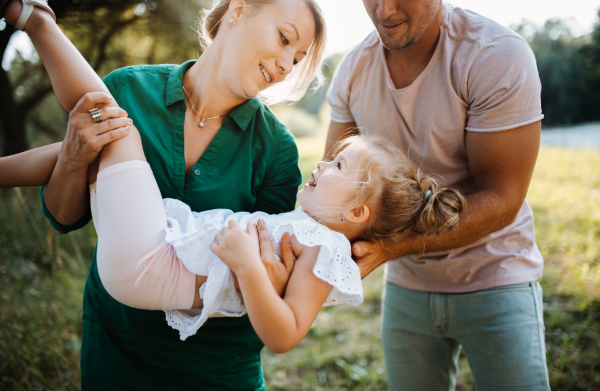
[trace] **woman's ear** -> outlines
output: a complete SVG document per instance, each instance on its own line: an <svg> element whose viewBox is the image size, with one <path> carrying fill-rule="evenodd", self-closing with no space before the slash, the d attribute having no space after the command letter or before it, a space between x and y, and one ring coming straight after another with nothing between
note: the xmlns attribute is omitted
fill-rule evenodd
<svg viewBox="0 0 600 391"><path fill-rule="evenodd" d="M360 223L365 222L369 219L370 215L370 210L368 206L367 205L363 205L359 207L351 210L347 212L344 216L345 220L352 221L350 222Z"/></svg>
<svg viewBox="0 0 600 391"><path fill-rule="evenodd" d="M246 11L248 5L247 0L232 0L229 6L229 10L227 14L223 20L226 24L231 26L236 24L240 18Z"/></svg>

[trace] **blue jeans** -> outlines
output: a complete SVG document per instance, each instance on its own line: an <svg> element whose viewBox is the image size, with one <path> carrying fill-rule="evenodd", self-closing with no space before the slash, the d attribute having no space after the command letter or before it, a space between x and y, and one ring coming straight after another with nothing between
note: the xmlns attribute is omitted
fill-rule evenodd
<svg viewBox="0 0 600 391"><path fill-rule="evenodd" d="M546 364L541 286L536 282L498 287L474 292L456 294L423 292L407 289L388 282L385 286L382 315L382 339L390 390L433 391L454 390L461 344L466 352L478 391L498 390L525 391L550 390Z"/></svg>

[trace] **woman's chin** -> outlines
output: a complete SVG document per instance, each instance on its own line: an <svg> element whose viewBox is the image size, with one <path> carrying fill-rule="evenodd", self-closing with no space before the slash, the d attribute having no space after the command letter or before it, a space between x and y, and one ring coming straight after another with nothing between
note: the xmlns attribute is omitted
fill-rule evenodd
<svg viewBox="0 0 600 391"><path fill-rule="evenodd" d="M248 100L258 96L261 91L261 90L258 85L251 85L249 86L245 86L243 89L243 99Z"/></svg>

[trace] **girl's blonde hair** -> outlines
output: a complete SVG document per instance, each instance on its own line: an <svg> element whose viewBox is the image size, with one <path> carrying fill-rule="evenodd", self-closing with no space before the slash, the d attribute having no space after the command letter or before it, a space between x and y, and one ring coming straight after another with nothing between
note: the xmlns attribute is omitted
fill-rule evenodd
<svg viewBox="0 0 600 391"><path fill-rule="evenodd" d="M294 66L291 73L281 82L267 88L259 93L259 97L263 103L270 105L284 101L293 102L300 99L311 85L315 89L321 86L324 80L321 70L326 37L326 26L322 12L315 0L298 0L304 2L309 8L314 18L315 26L315 37L304 59ZM231 0L222 0L212 9L203 11L198 30L199 42L202 48L206 49L216 37L222 21L228 14ZM259 8L265 5L287 0L247 0L248 6Z"/></svg>
<svg viewBox="0 0 600 391"><path fill-rule="evenodd" d="M379 243L380 245L400 243L413 234L428 236L438 234L456 225L459 221L459 214L466 208L466 201L463 195L457 190L443 187L432 177L423 173L421 169L405 154L391 145L389 141L379 137L362 135L349 137L336 144L335 156L348 147L359 147L356 175L359 185L355 196L350 202L350 210L366 204L370 209L369 223L358 239Z"/></svg>

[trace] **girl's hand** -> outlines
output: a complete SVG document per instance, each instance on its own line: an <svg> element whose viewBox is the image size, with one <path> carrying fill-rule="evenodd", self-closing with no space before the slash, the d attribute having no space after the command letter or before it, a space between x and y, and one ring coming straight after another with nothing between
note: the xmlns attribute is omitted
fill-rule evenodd
<svg viewBox="0 0 600 391"><path fill-rule="evenodd" d="M258 267L262 267L258 237L258 233L256 227L252 222L248 222L247 229L243 230L235 221L230 220L227 227L223 228L220 234L215 237L215 242L210 245L210 249L240 278L246 270L250 270Z"/></svg>

